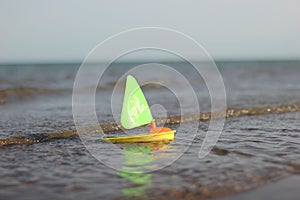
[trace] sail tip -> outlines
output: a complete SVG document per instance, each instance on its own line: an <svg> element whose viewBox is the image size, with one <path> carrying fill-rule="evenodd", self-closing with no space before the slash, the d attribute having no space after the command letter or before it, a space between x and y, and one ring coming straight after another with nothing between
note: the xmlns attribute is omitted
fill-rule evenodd
<svg viewBox="0 0 300 200"><path fill-rule="evenodd" d="M127 75L126 79L127 81L131 79L132 80L136 80L135 77L129 74L130 75Z"/></svg>

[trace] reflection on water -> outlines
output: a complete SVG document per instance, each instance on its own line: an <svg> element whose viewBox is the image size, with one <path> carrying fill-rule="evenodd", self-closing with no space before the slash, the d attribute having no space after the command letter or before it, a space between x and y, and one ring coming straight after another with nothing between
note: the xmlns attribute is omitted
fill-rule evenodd
<svg viewBox="0 0 300 200"><path fill-rule="evenodd" d="M163 150L170 148L170 147L167 143L159 142L157 143L151 143L129 144L123 144L125 161L122 169L123 171L117 174L121 177L128 180L132 184L125 186L122 190L122 195L129 197L134 197L141 196L146 193L146 191L152 187L152 174L144 172L147 168L154 160L158 158L162 158L168 154L163 153ZM157 153L154 155L153 153Z"/></svg>

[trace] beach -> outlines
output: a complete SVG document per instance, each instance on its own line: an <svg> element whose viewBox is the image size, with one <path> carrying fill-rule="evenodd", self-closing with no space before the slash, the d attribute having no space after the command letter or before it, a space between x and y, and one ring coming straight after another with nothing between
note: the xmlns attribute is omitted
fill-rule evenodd
<svg viewBox="0 0 300 200"><path fill-rule="evenodd" d="M174 95L162 87L150 86L142 88L150 104L162 104L168 111L168 121L164 123L175 130L180 122L187 124L198 121L200 125L196 136L184 154L172 164L156 171L150 172L129 173L115 170L100 162L87 150L77 133L72 112L72 93L75 76L81 64L44 64L4 65L0 66L0 147L1 151L0 172L0 199L75 199L186 199L261 199L272 197L270 193L279 194L290 199L297 199L299 193L294 186L299 183L300 165L300 113L300 61L259 61L255 62L216 62L224 82L227 99L227 106L225 124L221 135L213 149L205 158L199 159L198 154L211 117L210 108L210 97L204 82L193 70L190 65L183 63L165 63L187 77L196 92L200 108L200 113L193 113L193 107L189 115L182 116ZM117 130L118 122L113 119L111 108L111 97L116 81L129 69L139 64L137 63L115 63L107 70L98 85L95 100L98 120L107 135L120 137L123 133ZM186 146L185 138L179 138L175 136L175 142L154 146L149 153L148 163L171 156L177 149ZM108 144L98 140L94 142L101 147L104 160L113 156ZM138 145L131 147L138 150L149 146ZM187 128L183 134L188 134L192 131ZM127 155L119 155L125 159Z"/></svg>

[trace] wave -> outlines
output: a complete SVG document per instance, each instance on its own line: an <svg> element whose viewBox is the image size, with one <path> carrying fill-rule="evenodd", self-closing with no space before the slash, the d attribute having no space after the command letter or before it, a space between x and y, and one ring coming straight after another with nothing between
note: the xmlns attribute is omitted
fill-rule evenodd
<svg viewBox="0 0 300 200"><path fill-rule="evenodd" d="M53 89L47 88L27 87L14 87L16 88L12 88L0 89L0 105L15 101L25 100L29 97L35 97L43 95L59 94L66 93L71 93L72 89L71 88L67 89ZM114 88L115 82L109 82L105 84L97 87L97 90L110 90ZM144 88L156 89L162 87L160 86L152 85L148 85L143 87ZM84 90L93 89L93 87L89 87Z"/></svg>
<svg viewBox="0 0 300 200"><path fill-rule="evenodd" d="M21 100L28 98L28 97L32 97L40 95L55 94L60 94L71 90L61 89L51 89L43 88L25 87L18 87L16 88L12 88L4 89L0 90L0 104L4 104L12 101Z"/></svg>
<svg viewBox="0 0 300 200"><path fill-rule="evenodd" d="M187 123L197 121L207 121L211 119L216 120L222 117L230 118L246 116L257 115L277 114L281 114L300 111L300 104L298 101L297 103L284 105L262 107L246 108L232 108L228 109L224 112L206 113L195 114L191 114L178 116L171 116L165 119L159 118L155 119L158 125L164 124L167 125L176 125L182 123ZM30 144L45 142L58 139L65 139L78 138L77 130L65 130L67 131L33 134L26 136L15 136L3 138L0 139L0 146ZM100 125L104 133L108 133L110 134L117 133L122 131L121 125L114 123L101 123ZM87 132L95 132L96 128L92 126L90 127L86 127Z"/></svg>

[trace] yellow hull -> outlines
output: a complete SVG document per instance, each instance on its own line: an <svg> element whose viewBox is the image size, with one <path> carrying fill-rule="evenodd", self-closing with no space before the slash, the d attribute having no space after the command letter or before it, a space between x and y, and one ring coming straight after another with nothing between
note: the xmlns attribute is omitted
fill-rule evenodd
<svg viewBox="0 0 300 200"><path fill-rule="evenodd" d="M127 136L111 138L102 138L106 141L108 141L114 143L145 143L150 142L169 141L173 141L174 139L174 133L177 131L173 130L171 131L158 133L152 134L147 134L149 133L144 134L140 134L132 136Z"/></svg>

